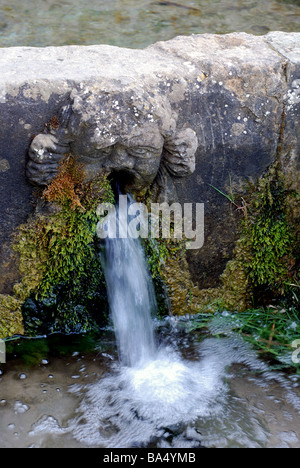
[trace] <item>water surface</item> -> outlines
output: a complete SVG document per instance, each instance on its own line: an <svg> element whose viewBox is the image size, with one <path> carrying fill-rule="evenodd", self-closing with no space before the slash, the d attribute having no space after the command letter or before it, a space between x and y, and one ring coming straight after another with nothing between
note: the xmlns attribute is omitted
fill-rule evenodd
<svg viewBox="0 0 300 468"><path fill-rule="evenodd" d="M170 39L178 35L184 35L210 33L226 33L240 31L260 35L275 30L290 32L300 31L300 0L246 0L181 0L177 2L153 0L99 0L64 0L59 2L55 0L2 0L0 6L0 47L19 46L55 46L75 44L89 45L94 44L106 44L134 48L142 48L157 41Z"/></svg>
<svg viewBox="0 0 300 468"><path fill-rule="evenodd" d="M38 363L30 366L16 358L9 361L3 368L0 383L0 447L35 447L39 448L72 447L129 448L133 447L186 448L214 447L223 448L272 447L300 448L300 383L299 376L271 372L268 367L246 343L234 336L219 338L184 333L174 324L170 327L164 325L158 334L159 350L157 357L135 367L120 366L112 332L110 341L100 340L97 348L92 352L76 351L62 356L41 355Z"/></svg>

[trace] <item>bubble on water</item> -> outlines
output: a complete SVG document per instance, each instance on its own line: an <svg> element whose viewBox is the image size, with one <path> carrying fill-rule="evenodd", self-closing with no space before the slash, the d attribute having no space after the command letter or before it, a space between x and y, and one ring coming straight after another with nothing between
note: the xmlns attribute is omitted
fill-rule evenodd
<svg viewBox="0 0 300 468"><path fill-rule="evenodd" d="M15 414L22 414L28 411L29 410L29 406L26 404L24 404L20 401L16 401L14 405L14 408Z"/></svg>

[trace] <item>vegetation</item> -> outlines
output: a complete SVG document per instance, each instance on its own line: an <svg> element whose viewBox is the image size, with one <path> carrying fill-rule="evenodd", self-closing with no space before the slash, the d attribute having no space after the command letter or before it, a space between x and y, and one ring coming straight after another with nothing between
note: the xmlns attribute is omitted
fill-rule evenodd
<svg viewBox="0 0 300 468"><path fill-rule="evenodd" d="M0 338L2 339L8 336L11 336L15 334L21 334L24 332L22 316L21 310L22 302L14 297L5 294L0 294Z"/></svg>
<svg viewBox="0 0 300 468"><path fill-rule="evenodd" d="M276 168L272 168L267 177L262 178L256 191L252 190L249 206L249 216L244 220L242 236L244 247L249 251L249 255L245 260L244 265L256 293L258 294L262 291L270 297L283 296L296 278L297 272L297 252L298 248L293 229L288 220L288 199L291 195L286 188L283 174Z"/></svg>
<svg viewBox="0 0 300 468"><path fill-rule="evenodd" d="M229 262L223 275L223 281L228 274L228 270L233 267L233 272L240 272L245 286L245 296L250 294L253 305L264 305L277 298L285 298L293 302L294 298L294 291L297 286L299 271L299 233L297 233L297 218L291 207L291 199L299 199L299 193L289 188L287 183L279 167L275 164L267 174L254 184L248 184L247 195L241 198L241 202L238 204L231 189L229 195L217 190L243 213L240 238L237 243L233 260Z"/></svg>
<svg viewBox="0 0 300 468"><path fill-rule="evenodd" d="M236 245L233 259L229 261L221 278L222 284L219 288L202 291L203 307L201 312L191 317L191 331L209 327L211 334L221 334L223 325L223 334L237 333L252 344L260 353L269 358L275 368L294 368L300 374L300 364L292 360L293 344L299 339L300 333L299 234L299 193L291 187L281 171L277 163L267 174L254 184L248 184L246 194L238 200L231 187L228 195L217 188L213 187L242 213L240 237ZM214 311L213 315L205 312ZM216 323L222 326L215 327Z"/></svg>
<svg viewBox="0 0 300 468"><path fill-rule="evenodd" d="M99 220L95 210L98 204L103 202L114 203L114 196L106 175L102 174L90 182L85 182L83 169L72 155L67 155L63 160L58 173L51 183L44 191L42 197L52 208L51 214L37 216L21 228L16 248L20 254L20 267L23 274L23 281L15 287L15 291L24 301L23 314L27 331L38 333L57 330L70 332L87 330L94 324L90 314L97 304L104 307L105 299L105 286L95 239L96 226Z"/></svg>
<svg viewBox="0 0 300 468"><path fill-rule="evenodd" d="M238 313L228 312L221 309L213 315L202 313L190 317L189 327L189 331L201 330L209 328L210 335L219 336L237 334L243 337L247 341L265 358L269 360L270 367L275 369L296 371L300 375L300 370L299 357L293 360L293 353L295 350L295 343L300 348L299 342L300 330L300 320L298 312L299 304L299 299L297 305L288 309L279 307L271 306L264 308L251 309Z"/></svg>

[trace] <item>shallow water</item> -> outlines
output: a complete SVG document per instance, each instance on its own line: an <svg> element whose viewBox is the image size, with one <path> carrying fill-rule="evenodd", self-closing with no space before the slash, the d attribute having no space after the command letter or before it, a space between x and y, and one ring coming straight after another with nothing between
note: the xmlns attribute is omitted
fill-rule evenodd
<svg viewBox="0 0 300 468"><path fill-rule="evenodd" d="M300 0L193 0L180 0L173 2L165 2L153 0L109 0L63 0L59 2L55 0L2 0L0 7L0 47L17 46L55 46L73 44L107 44L125 47L141 48L158 41L170 39L178 35L184 35L210 33L226 33L238 31L261 35L271 30L292 31L300 31Z"/></svg>
<svg viewBox="0 0 300 468"><path fill-rule="evenodd" d="M0 447L103 447L107 448L156 447L162 448L225 447L300 447L300 377L271 372L268 367L244 341L234 336L219 338L184 333L173 326L162 329L159 335L160 346L157 358L134 368L120 366L113 341L109 342L103 352L103 347L88 353L76 352L60 357L44 356L37 365L27 366L17 359L10 360L3 368L0 384Z"/></svg>

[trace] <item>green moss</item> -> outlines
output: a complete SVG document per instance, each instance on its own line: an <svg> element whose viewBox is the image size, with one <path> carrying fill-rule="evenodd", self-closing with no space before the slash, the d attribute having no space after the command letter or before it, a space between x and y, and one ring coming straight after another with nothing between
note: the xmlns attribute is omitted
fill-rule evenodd
<svg viewBox="0 0 300 468"><path fill-rule="evenodd" d="M243 217L241 221L241 227L240 236L233 253L233 258L228 262L224 271L220 278L222 285L218 288L202 291L205 305L213 304L231 311L243 311L254 305L263 305L277 298L284 298L289 292L293 284L297 283L299 258L299 237L296 230L299 230L297 210L291 208L291 200L299 200L299 193L288 183L277 164L269 170L267 174L254 184L248 184L247 192L242 199ZM233 199L231 195L228 199L233 203Z"/></svg>
<svg viewBox="0 0 300 468"><path fill-rule="evenodd" d="M111 203L115 200L108 180L104 174L99 176L91 182L83 184L74 168L74 163L70 166L64 167L63 172L56 177L46 191L46 200L58 203L60 208L49 220L45 226L39 238L37 238L38 250L42 248L47 251L46 270L38 287L38 294L42 297L46 297L53 287L61 283L73 284L73 288L79 287L81 281L87 274L96 255L95 246L95 236L96 228L99 218L96 212L96 208L99 203ZM63 186L67 180L67 189Z"/></svg>
<svg viewBox="0 0 300 468"><path fill-rule="evenodd" d="M282 173L276 164L269 172L254 184L248 184L240 204L238 202L238 197L231 193L227 196L218 190L224 196L237 207L242 215L239 237L234 250L232 259L227 262L225 269L220 278L220 287L200 290L191 280L188 266L184 252L178 252L174 255L163 255L164 261L158 273L166 283L170 299L172 313L179 315L187 313L204 312L214 312L218 310L225 310L242 312L253 306L268 304L275 299L280 300L290 296L292 307L298 299L299 284L299 192L293 176L292 184ZM165 244L162 250L168 252ZM154 263L158 260L154 257Z"/></svg>
<svg viewBox="0 0 300 468"><path fill-rule="evenodd" d="M21 282L17 283L14 287L14 296L22 302L36 290L47 270L48 253L43 243L38 241L43 234L42 233L49 220L46 216L39 215L30 219L29 219L27 223L19 227L14 246L14 250L19 253L19 270L21 278Z"/></svg>
<svg viewBox="0 0 300 468"><path fill-rule="evenodd" d="M288 221L287 212L287 201L288 193L283 175L277 168L272 168L267 175L260 180L255 191L252 192L248 209L248 216L243 223L242 238L243 247L248 253L244 260L244 265L248 277L251 281L254 289L269 291L271 295L283 295L285 291L285 285L289 280L291 271L291 267L294 262L295 248L295 240L293 235L291 226Z"/></svg>
<svg viewBox="0 0 300 468"><path fill-rule="evenodd" d="M100 174L92 181L84 182L80 167L76 167L76 161L68 154L58 174L44 192L43 197L46 201L46 209L33 217L24 225L20 227L15 246L20 258L20 271L22 279L14 288L14 296L22 306L25 330L28 334L46 333L51 331L80 332L90 330L95 324L95 310L100 316L99 309L105 315L106 296L104 279L101 269L95 234L99 218L95 212L99 203L114 203L114 196L110 184L105 174Z"/></svg>
<svg viewBox="0 0 300 468"><path fill-rule="evenodd" d="M24 331L23 326L23 321L22 317L21 308L22 302L12 296L0 294L0 338L2 339L8 336L12 336L16 334L23 334Z"/></svg>

